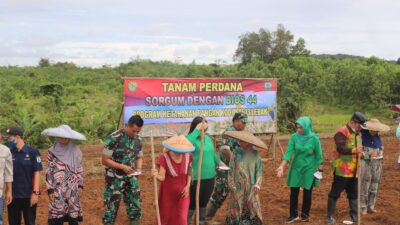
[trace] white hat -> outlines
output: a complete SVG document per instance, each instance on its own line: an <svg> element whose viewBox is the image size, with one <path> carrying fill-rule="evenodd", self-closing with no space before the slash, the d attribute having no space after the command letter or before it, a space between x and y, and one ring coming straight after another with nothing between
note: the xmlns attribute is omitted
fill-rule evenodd
<svg viewBox="0 0 400 225"><path fill-rule="evenodd" d="M86 137L82 134L73 130L67 125L60 125L59 127L53 128L49 128L44 130L41 134L41 135L48 136L64 138L72 139L76 140L80 140L85 141L86 139Z"/></svg>

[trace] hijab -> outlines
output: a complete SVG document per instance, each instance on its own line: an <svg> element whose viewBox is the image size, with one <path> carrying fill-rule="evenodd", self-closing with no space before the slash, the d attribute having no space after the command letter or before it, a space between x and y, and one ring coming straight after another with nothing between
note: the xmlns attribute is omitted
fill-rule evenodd
<svg viewBox="0 0 400 225"><path fill-rule="evenodd" d="M314 132L312 126L312 122L310 118L311 117L303 116L304 117L299 117L295 123L301 126L303 130L303 134L298 134L300 133L296 132L296 140L302 144L304 145L315 137L317 136Z"/></svg>
<svg viewBox="0 0 400 225"><path fill-rule="evenodd" d="M49 150L55 157L65 164L69 165L72 169L73 171L77 171L79 166L81 166L82 160L82 152L81 152L79 147L70 140L68 144L64 145L60 144L57 140L54 144Z"/></svg>

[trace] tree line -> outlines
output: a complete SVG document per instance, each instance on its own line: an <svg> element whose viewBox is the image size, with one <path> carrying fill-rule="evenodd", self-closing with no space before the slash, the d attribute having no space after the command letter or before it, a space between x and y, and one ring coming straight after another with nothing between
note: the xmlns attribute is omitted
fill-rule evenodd
<svg viewBox="0 0 400 225"><path fill-rule="evenodd" d="M99 68L80 67L68 62L50 63L50 59L41 59L37 66L0 66L0 128L4 129L11 125L18 125L26 129L27 142L40 148L49 146L51 140L40 136L40 132L45 128L57 126L64 123L83 133L89 138L88 143L97 143L116 128L123 98L123 86L121 78L125 76L140 77L175 77L179 78L214 77L239 77L278 78L278 124L280 132L291 132L296 118L302 114L306 106L311 104L315 107L331 106L350 111L357 110L384 115L389 115L390 104L400 100L400 66L394 62L385 61L376 57L333 57L312 55L305 47L305 39L299 38L294 44L294 36L280 24L273 33L261 28L259 32L246 33L240 36L237 50L234 57L237 63L229 65L211 64L206 65L173 63L169 61L154 61L137 59L114 67L106 66Z"/></svg>

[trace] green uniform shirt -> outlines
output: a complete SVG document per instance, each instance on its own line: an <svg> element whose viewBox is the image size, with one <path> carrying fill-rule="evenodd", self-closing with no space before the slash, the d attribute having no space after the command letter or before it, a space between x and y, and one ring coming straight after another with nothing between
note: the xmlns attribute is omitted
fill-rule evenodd
<svg viewBox="0 0 400 225"><path fill-rule="evenodd" d="M202 164L201 179L210 179L214 177L216 173L215 168L221 161L215 152L212 139L209 135L205 135L204 140L204 148ZM192 153L194 158L193 163L193 180L198 180L198 162L200 154L201 140L200 136L201 132L197 129L196 129L185 137L195 146L195 151Z"/></svg>
<svg viewBox="0 0 400 225"><path fill-rule="evenodd" d="M141 137L137 136L135 138L131 138L123 129L116 131L107 137L104 142L104 146L103 155L110 156L113 161L135 168L135 165L137 158L143 157L142 146L142 141ZM123 171L111 168L106 168L106 173L109 172L115 173L118 175L125 175Z"/></svg>
<svg viewBox="0 0 400 225"><path fill-rule="evenodd" d="M221 145L222 146L226 145L229 146L231 152L232 151L233 153L233 149L237 147L239 147L239 143L237 139L230 137L224 137L224 134L222 134ZM229 165L229 162L222 153L221 149L219 149L219 151L220 159L227 165ZM224 133L227 131L236 131L236 130L233 125L228 127L227 127Z"/></svg>
<svg viewBox="0 0 400 225"><path fill-rule="evenodd" d="M296 133L291 136L283 159L287 161L291 161L290 168L287 177L287 185L290 187L303 187L308 190L310 189L313 184L314 180L314 174L317 170L318 166L323 162L322 154L322 150L319 138L316 134L311 134L306 137L302 136ZM308 118L302 117L296 122L301 124L306 133L311 133L312 131L311 121ZM319 185L319 180L315 179L315 186Z"/></svg>
<svg viewBox="0 0 400 225"><path fill-rule="evenodd" d="M239 147L239 143L237 139L231 137L227 137L222 134L221 142L218 150L219 152L219 156L222 162L224 162L228 167L229 163L229 162L222 152L222 148L224 148L224 146L229 146L230 151L233 152L233 149L237 147ZM223 178L227 178L228 174L228 171L222 170L218 170L217 172L217 176ZM224 133L227 131L236 131L236 130L233 125L228 127L227 127Z"/></svg>

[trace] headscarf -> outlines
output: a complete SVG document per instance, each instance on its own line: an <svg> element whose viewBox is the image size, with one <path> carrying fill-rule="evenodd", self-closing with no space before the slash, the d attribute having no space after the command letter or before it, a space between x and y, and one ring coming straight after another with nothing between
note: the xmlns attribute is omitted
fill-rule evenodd
<svg viewBox="0 0 400 225"><path fill-rule="evenodd" d="M303 134L298 134L300 133L296 132L296 140L302 144L304 145L305 144L309 141L313 139L312 138L316 136L316 135L313 130L312 126L312 122L310 118L311 117L306 116L300 117L299 117L295 123L301 126L303 130Z"/></svg>
<svg viewBox="0 0 400 225"><path fill-rule="evenodd" d="M81 152L79 147L76 145L70 140L68 144L67 145L63 145L56 141L52 147L49 150L56 158L65 164L69 165L71 167L73 171L77 171L79 166L81 166L82 160L82 152Z"/></svg>

